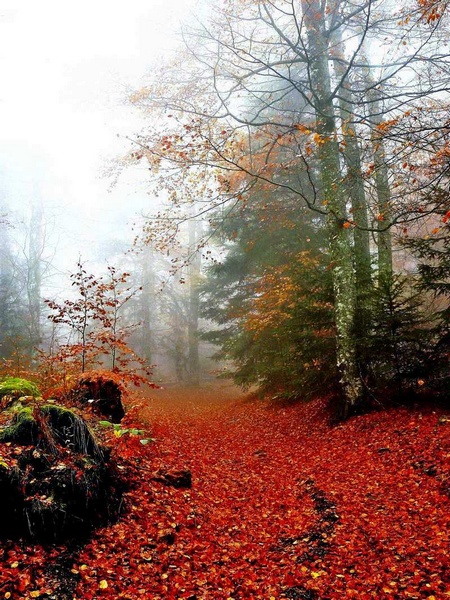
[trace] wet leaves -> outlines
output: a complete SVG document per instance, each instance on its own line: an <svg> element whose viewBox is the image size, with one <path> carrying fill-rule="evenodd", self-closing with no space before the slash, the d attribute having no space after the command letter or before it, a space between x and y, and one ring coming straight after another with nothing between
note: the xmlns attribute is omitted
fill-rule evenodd
<svg viewBox="0 0 450 600"><path fill-rule="evenodd" d="M137 598L206 600L258 598L321 600L339 598L445 598L450 591L449 516L450 428L439 409L410 410L403 408L358 417L335 427L328 426L325 401L279 409L247 401L209 402L184 396L180 402L153 402L147 411L141 411L141 419L150 423L157 442L146 447L121 437L118 442L118 458L135 485L125 496L123 519L99 531L85 547L67 550L8 544L1 548L0 597L21 598L133 599ZM174 487L154 478L158 474L182 472L192 474L192 487ZM59 567L50 572L51 563Z"/></svg>

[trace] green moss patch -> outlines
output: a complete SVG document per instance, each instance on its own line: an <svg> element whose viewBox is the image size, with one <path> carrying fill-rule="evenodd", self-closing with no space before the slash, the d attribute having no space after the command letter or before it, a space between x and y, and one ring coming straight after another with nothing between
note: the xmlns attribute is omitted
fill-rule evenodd
<svg viewBox="0 0 450 600"><path fill-rule="evenodd" d="M14 411L11 424L0 431L0 442L13 442L22 445L30 445L38 443L39 433L38 425L34 417L32 408L28 407L21 407L16 411Z"/></svg>
<svg viewBox="0 0 450 600"><path fill-rule="evenodd" d="M40 396L40 392L37 386L33 383L25 379L9 377L0 382L0 398L6 396L10 396L13 398L18 398L22 396L29 396L36 397Z"/></svg>

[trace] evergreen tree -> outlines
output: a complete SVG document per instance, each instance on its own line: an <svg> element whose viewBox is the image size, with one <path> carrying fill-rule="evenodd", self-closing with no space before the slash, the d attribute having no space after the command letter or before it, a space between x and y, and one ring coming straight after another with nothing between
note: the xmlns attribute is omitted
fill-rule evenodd
<svg viewBox="0 0 450 600"><path fill-rule="evenodd" d="M447 393L450 379L449 359L450 355L450 204L447 190L443 187L436 187L432 193L427 195L427 207L431 214L426 228L422 228L421 234L413 236L405 240L404 244L415 256L418 262L417 268L418 274L418 286L428 305L428 333L429 341L427 371L425 375L427 387L434 391Z"/></svg>
<svg viewBox="0 0 450 600"><path fill-rule="evenodd" d="M231 374L235 382L245 388L255 384L263 391L291 396L307 397L318 391L320 385L333 386L338 381L335 366L335 335L332 298L332 285L328 259L324 250L326 243L320 218L312 219L309 210L298 211L296 205L286 195L257 193L254 189L255 195L251 197L252 211L246 210L222 221L221 237L227 239L227 253L224 260L213 265L207 271L208 279L203 288L203 315L219 327L203 336L221 347L216 358L232 361Z"/></svg>

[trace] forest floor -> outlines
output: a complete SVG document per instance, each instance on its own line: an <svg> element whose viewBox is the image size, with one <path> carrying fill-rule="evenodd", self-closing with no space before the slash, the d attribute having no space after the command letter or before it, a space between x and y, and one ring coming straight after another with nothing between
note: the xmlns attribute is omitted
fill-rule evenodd
<svg viewBox="0 0 450 600"><path fill-rule="evenodd" d="M0 598L109 599L193 600L294 599L450 599L450 412L437 407L397 407L356 417L337 425L330 424L326 400L287 406L275 405L248 397L223 384L199 391L170 389L152 391L139 410L138 417L149 429L156 442L146 445L120 441L117 457L136 484L126 493L122 517L117 523L97 531L89 542L77 547L57 546L44 548L29 544L5 543L0 558ZM189 468L192 475L192 488L177 488L158 481L158 472L174 472Z"/></svg>

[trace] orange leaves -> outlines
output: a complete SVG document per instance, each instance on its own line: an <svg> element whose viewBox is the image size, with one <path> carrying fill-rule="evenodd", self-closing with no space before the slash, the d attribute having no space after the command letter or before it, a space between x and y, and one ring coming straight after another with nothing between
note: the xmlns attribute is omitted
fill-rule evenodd
<svg viewBox="0 0 450 600"><path fill-rule="evenodd" d="M244 329L256 336L267 330L273 329L291 319L291 314L296 302L301 295L305 293L300 284L292 278L292 265L283 264L283 265L266 269L255 288L254 298L245 309ZM293 262L299 262L311 269L317 268L319 262L306 251L292 257Z"/></svg>
<svg viewBox="0 0 450 600"><path fill-rule="evenodd" d="M312 133L311 130L302 124L300 123L299 123L295 125L295 128L303 134L305 135L309 135Z"/></svg>
<svg viewBox="0 0 450 600"><path fill-rule="evenodd" d="M4 599L55 596L110 600L214 598L234 599L307 597L326 598L449 598L448 572L449 549L447 477L449 423L444 409L399 408L362 415L337 426L329 424L328 400L275 406L264 401L241 397L221 384L206 390L166 390L147 398L139 416L145 421L150 420L158 441L156 448L143 448L140 455L125 462L134 486L125 496L122 520L100 530L79 549L3 542L0 557L0 597ZM151 474L160 466L182 467L187 460L193 472L193 489L174 489L151 480Z"/></svg>
<svg viewBox="0 0 450 600"><path fill-rule="evenodd" d="M442 14L446 9L446 2L436 2L436 0L417 0L419 6L421 11L421 20L425 21L428 24L432 24L437 21L441 18Z"/></svg>
<svg viewBox="0 0 450 600"><path fill-rule="evenodd" d="M450 159L450 145L447 141L432 157L430 161L430 165L435 167L440 168L444 165L447 164Z"/></svg>
<svg viewBox="0 0 450 600"><path fill-rule="evenodd" d="M368 177L370 177L374 171L375 169L375 164L373 163L371 163L368 167L365 172L365 176Z"/></svg>
<svg viewBox="0 0 450 600"><path fill-rule="evenodd" d="M313 140L316 145L319 146L324 145L329 139L328 137L321 135L317 133L314 133L312 137Z"/></svg>
<svg viewBox="0 0 450 600"><path fill-rule="evenodd" d="M397 118L389 120L383 121L377 125L376 129L383 134L387 134L393 127L399 123L400 119L401 118Z"/></svg>

